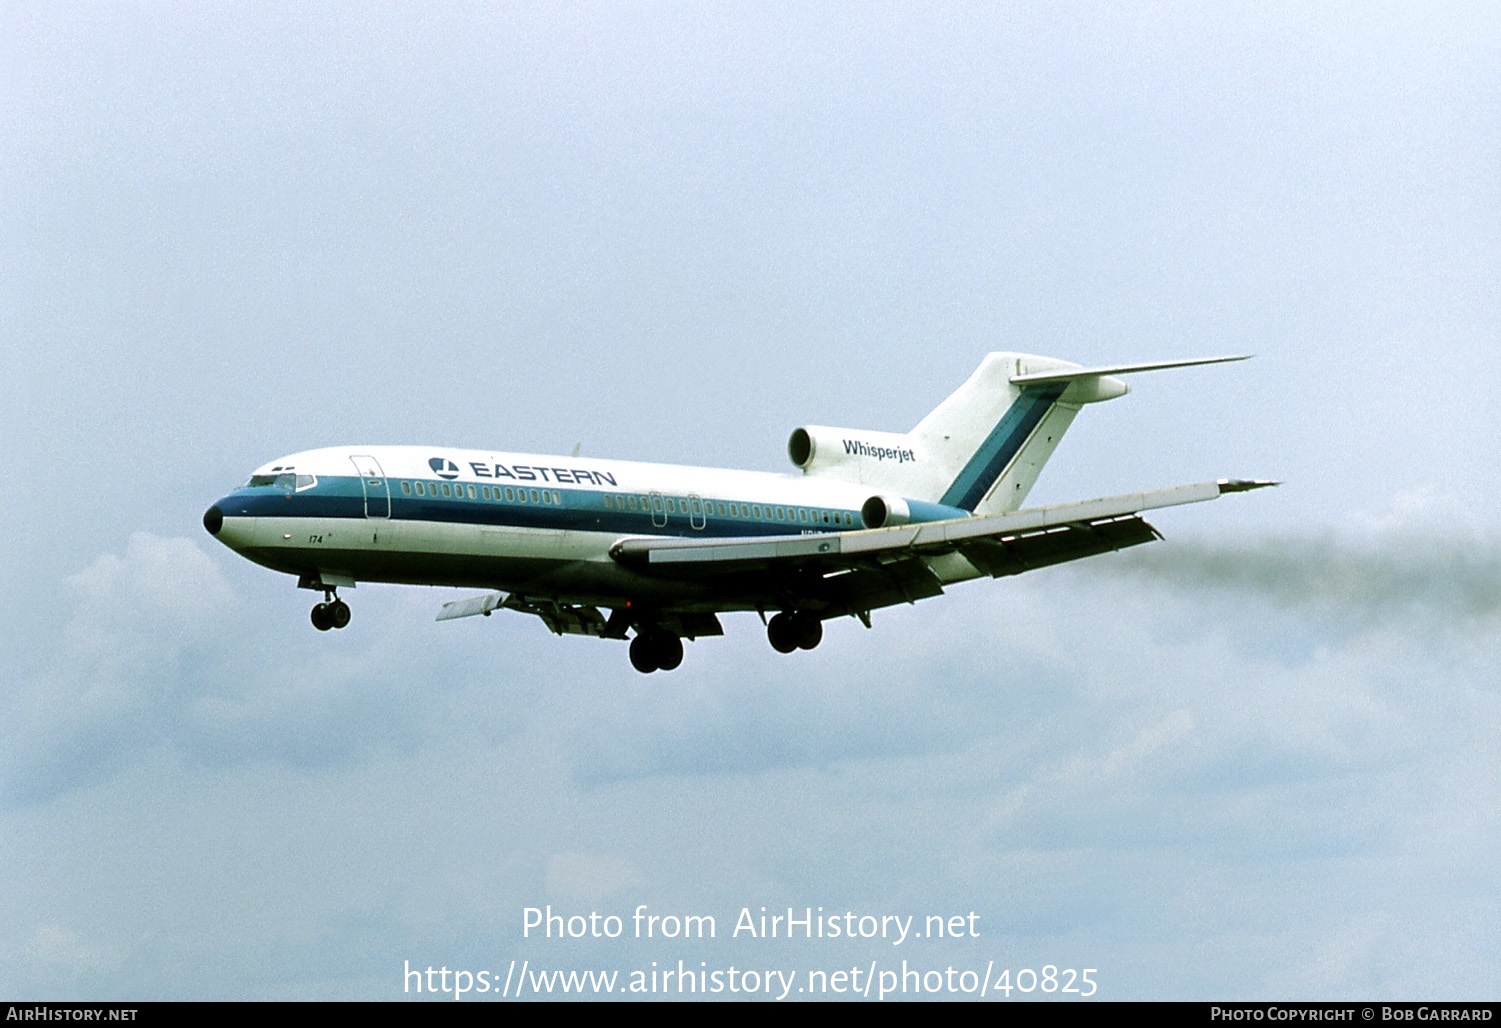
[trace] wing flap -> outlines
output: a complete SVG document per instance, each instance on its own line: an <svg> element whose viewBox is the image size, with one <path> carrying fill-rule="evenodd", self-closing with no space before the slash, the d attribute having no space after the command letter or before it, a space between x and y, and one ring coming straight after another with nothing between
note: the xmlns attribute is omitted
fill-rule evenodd
<svg viewBox="0 0 1501 1028"><path fill-rule="evenodd" d="M515 594L492 593L443 604L436 618L441 621L479 615L488 616L496 610L507 609L539 617L554 634L575 634L599 636L604 633L606 620L597 608L591 606L573 605L543 598L532 598Z"/></svg>
<svg viewBox="0 0 1501 1028"><path fill-rule="evenodd" d="M463 600L444 603L435 620L442 621L480 615L487 616L505 603L505 595L498 592Z"/></svg>
<svg viewBox="0 0 1501 1028"><path fill-rule="evenodd" d="M617 635L610 631L610 623L596 606L570 604L544 597L531 597L515 594L490 593L482 596L445 603L435 619L440 621L478 615L487 616L496 610L503 609L536 616L556 635L574 634L605 638L625 638L623 631ZM703 612L665 612L657 617L662 626L680 636L688 638L723 635L722 625L715 614Z"/></svg>
<svg viewBox="0 0 1501 1028"><path fill-rule="evenodd" d="M820 609L825 616L847 614L916 601L941 594L943 589L939 578L923 560L915 557L893 560L871 560L825 574L820 581L806 589L806 595L812 602L807 605Z"/></svg>
<svg viewBox="0 0 1501 1028"><path fill-rule="evenodd" d="M1151 542L1161 537L1154 528L1137 515L1096 522L1079 522L1001 538L982 538L961 542L958 547L960 553L979 570L993 577L1003 577Z"/></svg>

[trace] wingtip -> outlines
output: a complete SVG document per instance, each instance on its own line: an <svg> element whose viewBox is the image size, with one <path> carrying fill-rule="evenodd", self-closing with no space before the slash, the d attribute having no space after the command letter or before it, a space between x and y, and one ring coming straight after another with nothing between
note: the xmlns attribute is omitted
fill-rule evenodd
<svg viewBox="0 0 1501 1028"><path fill-rule="evenodd" d="M1217 484L1221 494L1248 491L1264 488L1279 486L1282 482L1271 480L1242 480L1220 479Z"/></svg>

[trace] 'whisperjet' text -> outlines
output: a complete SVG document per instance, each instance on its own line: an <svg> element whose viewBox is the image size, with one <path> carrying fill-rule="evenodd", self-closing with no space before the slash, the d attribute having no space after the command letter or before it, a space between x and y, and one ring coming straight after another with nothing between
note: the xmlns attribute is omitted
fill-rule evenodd
<svg viewBox="0 0 1501 1028"><path fill-rule="evenodd" d="M575 484L617 485L615 477L609 473L576 468L568 469L552 467L526 466L517 465L509 468L501 463L491 464L479 462L469 462L469 466L477 478L504 478L520 481L536 481Z"/></svg>
<svg viewBox="0 0 1501 1028"><path fill-rule="evenodd" d="M913 449L900 449L889 447L872 446L860 440L843 439L846 454L870 457L883 461L889 459L897 460L899 464L915 460L915 455Z"/></svg>

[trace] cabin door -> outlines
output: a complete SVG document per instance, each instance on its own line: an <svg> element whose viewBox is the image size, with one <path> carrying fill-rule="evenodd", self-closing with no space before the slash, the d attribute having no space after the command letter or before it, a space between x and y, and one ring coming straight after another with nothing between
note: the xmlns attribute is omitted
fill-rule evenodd
<svg viewBox="0 0 1501 1028"><path fill-rule="evenodd" d="M388 481L379 463L374 457L361 455L350 457L359 474L365 501L365 513L367 518L389 518L391 513L391 505Z"/></svg>

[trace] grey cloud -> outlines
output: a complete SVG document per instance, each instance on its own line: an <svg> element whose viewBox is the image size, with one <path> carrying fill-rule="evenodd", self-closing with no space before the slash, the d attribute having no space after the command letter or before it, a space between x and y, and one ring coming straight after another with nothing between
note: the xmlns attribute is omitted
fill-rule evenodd
<svg viewBox="0 0 1501 1028"><path fill-rule="evenodd" d="M17 806L40 802L111 777L159 747L197 765L222 767L257 760L306 769L354 759L381 747L411 748L453 699L450 689L417 687L419 672L450 672L455 657L443 653L436 659L410 638L372 632L360 640L319 638L300 617L295 635L279 624L285 609L279 605L258 609L235 595L210 557L193 541L136 533L121 554L106 554L67 581L72 608L39 675L17 683L5 701L6 757L0 764L0 803Z"/></svg>
<svg viewBox="0 0 1501 1028"><path fill-rule="evenodd" d="M1364 623L1417 616L1427 621L1484 620L1501 611L1501 547L1491 540L1391 534L1359 542L1345 541L1332 533L1264 539L1240 544L1209 543L1175 539L1114 560L1085 565L1094 573L1140 580L1164 587L1216 591L1253 598L1323 616Z"/></svg>

